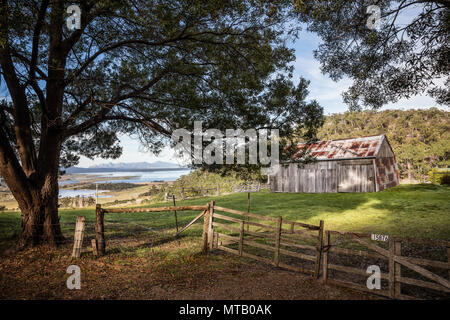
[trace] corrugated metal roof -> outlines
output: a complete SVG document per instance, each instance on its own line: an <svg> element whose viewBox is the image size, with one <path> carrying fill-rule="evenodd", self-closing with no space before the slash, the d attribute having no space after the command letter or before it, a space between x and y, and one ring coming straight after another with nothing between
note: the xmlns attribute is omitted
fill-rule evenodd
<svg viewBox="0 0 450 320"><path fill-rule="evenodd" d="M384 138L384 135L379 135L377 136L364 137L356 138L335 140L321 141L310 144L308 148L308 156L312 157L318 160L350 159L354 158L355 159L360 158L375 157ZM305 148L306 144L299 144L297 146L299 150ZM298 158L300 151L294 155Z"/></svg>

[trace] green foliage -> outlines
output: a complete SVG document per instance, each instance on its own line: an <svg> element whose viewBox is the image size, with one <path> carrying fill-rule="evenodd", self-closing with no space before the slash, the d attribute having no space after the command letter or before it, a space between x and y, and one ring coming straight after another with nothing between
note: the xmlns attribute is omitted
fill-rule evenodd
<svg viewBox="0 0 450 320"><path fill-rule="evenodd" d="M166 183L157 186L153 184L148 191L139 195L139 197L149 197L148 199L144 199L141 203L153 203L165 200L166 192L170 196L175 195L177 201L182 198L182 192L183 188L195 188L195 191L189 190L185 190L185 196L189 197L198 196L202 196L200 188L209 189L204 192L210 195L216 195L217 191L217 183L220 187L220 193L231 193L233 184L236 187L249 181L254 182L260 181L260 175L255 173L249 175L245 175L246 179L242 177L241 172L237 172L229 170L222 172L213 172L201 169L197 169L187 175L183 175L172 184L170 185Z"/></svg>
<svg viewBox="0 0 450 320"><path fill-rule="evenodd" d="M73 202L73 198L69 197L62 197L64 198L60 198L59 201L60 207L69 207L71 206Z"/></svg>
<svg viewBox="0 0 450 320"><path fill-rule="evenodd" d="M445 185L450 185L450 174L446 174L441 178L440 183L440 184Z"/></svg>
<svg viewBox="0 0 450 320"><path fill-rule="evenodd" d="M156 185L152 185L149 191L147 192L145 192L141 194L139 194L139 197L152 196L157 194L161 192L160 187L159 189Z"/></svg>
<svg viewBox="0 0 450 320"><path fill-rule="evenodd" d="M77 206L79 202L80 198L79 196L75 197L67 197L59 198L58 202L59 202L60 207L65 208L72 207L75 203L75 206ZM95 201L96 202L94 197L90 196L91 197L85 197L84 200L84 205L87 206L91 206L95 205Z"/></svg>
<svg viewBox="0 0 450 320"><path fill-rule="evenodd" d="M139 186L139 184L129 183L99 183L98 185L99 189L106 190L119 191L127 189L135 188ZM97 184L90 184L88 185L84 185L80 187L79 188L86 189L96 189ZM75 190L78 189L76 187Z"/></svg>
<svg viewBox="0 0 450 320"><path fill-rule="evenodd" d="M70 33L62 23L67 16L64 9L70 2L64 1L49 5L13 0L4 5L8 11L5 35L8 39L7 54L11 54L15 70L30 71L30 75L19 76L17 85L27 90L28 100L21 108L29 113L33 123L26 129L33 133L34 149L39 149L40 134L48 129L40 127L44 108L55 108L53 112L57 118L62 145L60 165L66 167L77 164L80 155L88 157L118 158L122 151L117 135L122 133L136 137L151 151L157 153L168 142L172 131L178 128L193 129L193 121L203 121L204 128L216 128L223 131L228 128L279 128L281 135L291 133L294 122L307 127L307 134L312 135L316 127L313 120L304 115L323 112L316 102L306 102L308 81L301 78L298 85L294 85L293 68L294 52L285 45L296 36L300 27L294 21L291 1L275 0L269 4L264 1L159 1L149 0L125 1L90 0L81 2L81 29ZM38 82L26 80L41 77L54 65L64 80L54 84L46 76ZM1 123L11 135L7 138L15 145L12 113L1 118ZM60 105L45 106L45 100L61 101ZM54 39L64 39L49 48L50 35ZM63 96L52 99L55 92L60 92ZM55 61L49 61L51 49ZM37 52L39 58L35 60L31 57ZM14 101L8 108L17 108ZM33 51L33 39L37 46Z"/></svg>
<svg viewBox="0 0 450 320"><path fill-rule="evenodd" d="M372 111L356 112L348 112L327 116L325 123L319 131L318 136L321 140L366 136L385 134L393 149L399 164L400 174L403 179L409 177L422 180L429 170L436 166L447 167L450 163L450 113L436 108L416 110L412 109L404 111L400 110L387 110L379 112Z"/></svg>
<svg viewBox="0 0 450 320"><path fill-rule="evenodd" d="M121 200L117 199L111 202L107 202L101 205L106 206L117 205L121 204L136 203L136 199L134 198L130 199L125 199Z"/></svg>
<svg viewBox="0 0 450 320"><path fill-rule="evenodd" d="M443 178L445 182L445 180L447 175L450 174L450 169L434 168L428 172L428 181L432 183L433 183L433 172L434 174L434 182L437 184L443 184L442 181Z"/></svg>
<svg viewBox="0 0 450 320"><path fill-rule="evenodd" d="M321 70L330 75L333 80L338 80L346 76L352 79L353 83L344 95L344 100L352 110L359 110L363 107L378 108L390 102L395 102L402 98L408 98L417 94L427 94L434 97L439 104L450 104L450 69L448 43L450 9L448 1L440 0L421 1L409 0L380 0L376 1L320 0L295 0L295 7L301 21L307 23L308 31L315 32L323 40L314 54L321 63ZM366 26L371 14L367 13L368 5L378 5L381 10L380 29L371 29Z"/></svg>

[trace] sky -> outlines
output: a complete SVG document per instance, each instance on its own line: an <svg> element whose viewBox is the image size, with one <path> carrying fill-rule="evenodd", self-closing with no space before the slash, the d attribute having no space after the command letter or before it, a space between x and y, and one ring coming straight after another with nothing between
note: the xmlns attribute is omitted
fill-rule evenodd
<svg viewBox="0 0 450 320"><path fill-rule="evenodd" d="M300 76L311 81L309 88L310 93L307 99L311 100L316 99L323 108L325 115L344 112L347 110L347 106L343 103L341 94L351 85L351 79L345 78L337 82L330 79L328 75L322 74L320 70L320 64L313 56L313 51L320 43L320 39L314 34L303 31L296 42L290 45L295 51L296 59L294 63L294 79L297 84ZM88 167L95 164L107 163L111 162L115 163L124 162L146 162L163 161L179 163L172 150L168 147L164 148L158 156L145 152L139 141L128 136L120 136L123 152L120 158L112 160L99 158L92 160L82 157L78 166L83 167ZM409 99L402 99L396 103L386 105L381 109L411 109L426 108L437 106L434 99L424 95L422 96L416 96Z"/></svg>

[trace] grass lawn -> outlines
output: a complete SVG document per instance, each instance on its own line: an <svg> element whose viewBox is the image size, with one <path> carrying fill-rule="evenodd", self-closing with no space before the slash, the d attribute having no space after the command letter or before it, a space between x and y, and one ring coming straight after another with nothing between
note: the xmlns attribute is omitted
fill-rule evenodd
<svg viewBox="0 0 450 320"><path fill-rule="evenodd" d="M403 185L377 193L301 194L275 193L262 192L251 194L251 212L275 217L281 215L284 219L316 224L321 220L325 220L325 229L333 230L388 234L392 235L436 239L450 240L450 186L416 185ZM175 229L173 212L163 212L161 213L115 213L105 215L105 231L107 237L119 238L140 234L154 234L164 230L171 232ZM95 213L93 208L79 210L60 210L60 216L63 232L69 239L73 236L76 215L85 215L87 220L86 227L87 234L93 233ZM205 204L214 198L218 206L247 211L247 193L237 193L228 195L182 201L177 201L177 205L192 204ZM20 234L20 214L16 212L5 212L0 214L0 244L2 249ZM178 212L179 226L187 224L199 212ZM199 223L185 232L187 236L200 236L201 227ZM167 203L148 205L150 207L167 206Z"/></svg>

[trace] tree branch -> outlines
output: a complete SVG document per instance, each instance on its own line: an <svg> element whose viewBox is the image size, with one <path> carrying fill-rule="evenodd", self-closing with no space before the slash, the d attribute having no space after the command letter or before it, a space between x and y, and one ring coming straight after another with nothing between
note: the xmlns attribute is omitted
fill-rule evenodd
<svg viewBox="0 0 450 320"><path fill-rule="evenodd" d="M18 145L18 149L21 159L22 166L25 172L29 177L36 169L36 154L32 137L30 114L27 99L25 92L25 88L21 86L14 67L8 43L8 19L7 6L6 1L2 3L1 11L0 32L2 36L0 48L0 67L1 65L3 75L13 102L14 110L14 128Z"/></svg>
<svg viewBox="0 0 450 320"><path fill-rule="evenodd" d="M39 51L39 40L41 31L44 23L46 11L47 11L49 0L44 0L41 5L40 10L39 8L38 18L34 29L33 36L32 51L30 65L29 73L29 77L32 82L36 82L36 77L35 72L37 64L37 59Z"/></svg>
<svg viewBox="0 0 450 320"><path fill-rule="evenodd" d="M118 93L115 98L112 99L111 102L105 102L93 101L102 105L101 111L91 118L84 122L76 126L72 127L66 129L64 133L64 138L78 134L104 121L105 121L105 116L111 111L112 107L116 105L122 101L132 98L137 97L142 93L149 89L167 75L171 72L167 68L150 81L144 86L129 93L121 95Z"/></svg>

